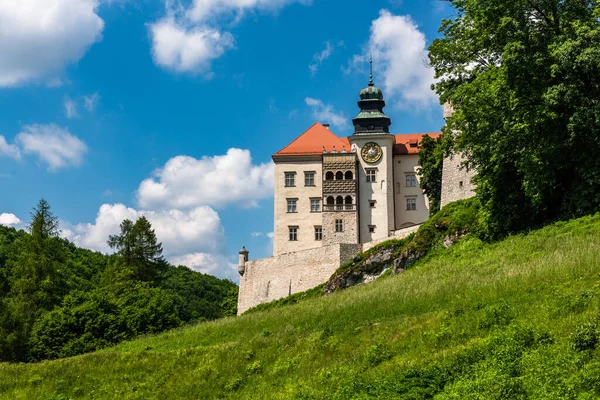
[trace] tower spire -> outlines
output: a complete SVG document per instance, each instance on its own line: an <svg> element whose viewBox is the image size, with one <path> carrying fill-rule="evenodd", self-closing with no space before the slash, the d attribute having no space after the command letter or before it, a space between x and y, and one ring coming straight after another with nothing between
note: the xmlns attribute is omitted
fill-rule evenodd
<svg viewBox="0 0 600 400"><path fill-rule="evenodd" d="M374 86L373 77L373 66L372 53L370 53L370 77L369 86Z"/></svg>

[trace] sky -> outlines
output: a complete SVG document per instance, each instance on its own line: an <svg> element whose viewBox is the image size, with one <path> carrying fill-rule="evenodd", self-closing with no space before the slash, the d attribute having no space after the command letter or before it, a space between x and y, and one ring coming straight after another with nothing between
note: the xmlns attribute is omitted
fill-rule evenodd
<svg viewBox="0 0 600 400"><path fill-rule="evenodd" d="M61 234L81 247L108 253L107 237L118 232L122 220L148 216L170 262L237 282L238 249L246 245L252 260L272 255L273 207L273 167L271 156L317 122L328 123L338 136L352 135L352 119L357 113L358 92L369 82L369 53L373 58L375 84L383 89L394 134L439 131L443 125L442 109L431 87L435 72L427 66L427 48L436 37L442 19L452 17L453 11L441 0L138 0L0 0L0 224L25 229L33 206L44 197L60 220Z"/></svg>

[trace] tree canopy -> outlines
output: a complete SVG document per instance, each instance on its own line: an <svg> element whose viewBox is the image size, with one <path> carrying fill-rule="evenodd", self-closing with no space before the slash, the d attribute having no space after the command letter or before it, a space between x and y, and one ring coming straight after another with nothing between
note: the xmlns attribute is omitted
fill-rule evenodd
<svg viewBox="0 0 600 400"><path fill-rule="evenodd" d="M114 255L106 255L77 247L59 236L58 220L45 200L41 200L32 212L28 232L0 226L0 361L29 361L70 356L112 345L140 334L155 333L194 321L214 319L236 314L237 286L232 282L195 272L183 266L175 267L168 264L162 256L162 248L149 221L143 217L134 222L126 219L121 225L121 232L109 238L109 242L116 251Z"/></svg>
<svg viewBox="0 0 600 400"><path fill-rule="evenodd" d="M476 169L477 195L482 205L488 235L492 237L532 227L558 218L570 218L591 213L600 208L600 7L597 0L449 0L456 10L455 17L443 21L439 32L443 35L430 46L430 62L436 72L437 82L434 87L442 102L450 102L456 110L445 128L445 134L453 140L454 151L465 153L469 167Z"/></svg>
<svg viewBox="0 0 600 400"><path fill-rule="evenodd" d="M162 256L162 244L158 242L155 233L146 217L142 216L135 223L127 219L122 222L120 226L121 230L120 234L109 236L108 243L110 247L114 249L121 262L121 265L128 269L134 279L142 281L155 281L163 270L166 264L165 260Z"/></svg>
<svg viewBox="0 0 600 400"><path fill-rule="evenodd" d="M440 210L441 200L442 182L443 164L445 153L443 143L443 136L434 139L427 135L422 138L419 148L419 163L420 167L418 172L420 177L420 186L427 197L429 201L429 213L431 217Z"/></svg>

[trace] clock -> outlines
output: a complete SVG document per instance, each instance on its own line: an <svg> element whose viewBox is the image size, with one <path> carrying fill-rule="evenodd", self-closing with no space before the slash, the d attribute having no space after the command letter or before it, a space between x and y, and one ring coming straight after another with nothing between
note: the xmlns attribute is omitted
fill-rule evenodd
<svg viewBox="0 0 600 400"><path fill-rule="evenodd" d="M381 159L382 155L382 149L377 143L369 142L363 146L361 153L363 160L368 163L376 163Z"/></svg>

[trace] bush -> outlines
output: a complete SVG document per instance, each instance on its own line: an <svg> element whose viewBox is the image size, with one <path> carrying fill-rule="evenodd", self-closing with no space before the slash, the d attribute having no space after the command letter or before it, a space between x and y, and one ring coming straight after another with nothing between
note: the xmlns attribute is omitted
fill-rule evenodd
<svg viewBox="0 0 600 400"><path fill-rule="evenodd" d="M578 351L582 351L591 350L595 349L598 342L598 327L596 323L586 323L586 324L579 326L573 334L571 338L571 346L574 350Z"/></svg>

